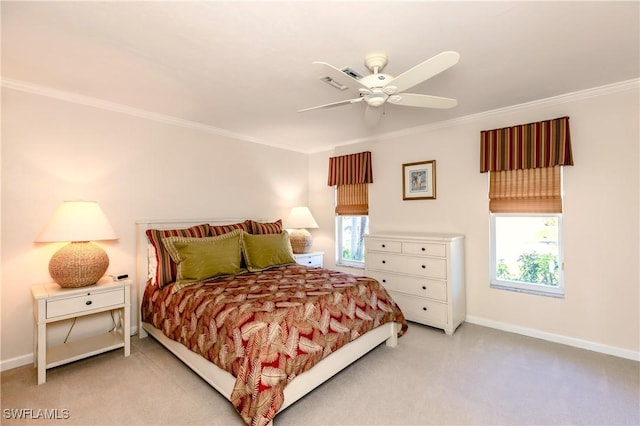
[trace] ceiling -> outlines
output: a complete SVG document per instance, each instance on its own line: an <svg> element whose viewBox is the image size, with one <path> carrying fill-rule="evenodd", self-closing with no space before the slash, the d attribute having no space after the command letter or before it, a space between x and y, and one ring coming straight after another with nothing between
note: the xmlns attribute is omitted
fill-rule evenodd
<svg viewBox="0 0 640 426"><path fill-rule="evenodd" d="M199 127L212 132L303 152L316 152L379 135L403 131L461 117L640 77L639 1L611 2L390 1L204 2L21 2L1 1L3 85L74 99ZM339 67L349 66L365 76L364 56L372 52L385 52L390 60L384 72L395 76L440 52L454 50L461 54L459 64L412 88L410 92L456 98L459 106L446 110L414 108L386 104L384 118L376 125L365 124L363 103L298 113L299 109L347 99L351 96L320 81L311 61L323 61Z"/></svg>

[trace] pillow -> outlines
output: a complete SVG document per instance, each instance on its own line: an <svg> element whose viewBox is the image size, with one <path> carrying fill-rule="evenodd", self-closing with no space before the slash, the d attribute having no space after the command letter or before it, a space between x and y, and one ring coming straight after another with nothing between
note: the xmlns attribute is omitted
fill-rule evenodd
<svg viewBox="0 0 640 426"><path fill-rule="evenodd" d="M274 222L264 222L248 221L251 225L251 229L250 233L255 235L268 234L279 234L283 232L282 224L282 220L280 219Z"/></svg>
<svg viewBox="0 0 640 426"><path fill-rule="evenodd" d="M145 232L154 249L157 263L155 277L151 282L161 287L173 282L176 280L177 268L162 242L162 239L173 236L194 237L200 238L209 236L209 224L203 224L184 229L167 229L169 230L150 229Z"/></svg>
<svg viewBox="0 0 640 426"><path fill-rule="evenodd" d="M274 266L296 263L289 239L288 233L285 231L278 234L269 234L255 235L244 233L242 236L242 248L247 268L252 272L261 271Z"/></svg>
<svg viewBox="0 0 640 426"><path fill-rule="evenodd" d="M237 229L247 232L251 232L251 224L247 221L238 223L225 225L209 225L210 231L210 236L218 236L223 235Z"/></svg>
<svg viewBox="0 0 640 426"><path fill-rule="evenodd" d="M221 236L200 238L180 237L169 237L162 240L167 250L177 265L177 276L174 290L178 290L194 283L221 276L237 274L243 271L241 264L242 255L241 250L241 230L235 230Z"/></svg>

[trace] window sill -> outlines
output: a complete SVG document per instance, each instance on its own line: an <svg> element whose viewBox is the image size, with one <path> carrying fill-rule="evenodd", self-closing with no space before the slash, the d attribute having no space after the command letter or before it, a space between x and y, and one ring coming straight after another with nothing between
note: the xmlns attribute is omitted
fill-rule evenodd
<svg viewBox="0 0 640 426"><path fill-rule="evenodd" d="M558 298L564 298L564 292L555 291L551 291L543 289L526 288L516 287L505 285L491 283L490 287L495 289L511 291L549 297Z"/></svg>
<svg viewBox="0 0 640 426"><path fill-rule="evenodd" d="M363 264L356 263L336 262L336 266L342 267L345 268L349 268L363 270L365 269L365 265Z"/></svg>

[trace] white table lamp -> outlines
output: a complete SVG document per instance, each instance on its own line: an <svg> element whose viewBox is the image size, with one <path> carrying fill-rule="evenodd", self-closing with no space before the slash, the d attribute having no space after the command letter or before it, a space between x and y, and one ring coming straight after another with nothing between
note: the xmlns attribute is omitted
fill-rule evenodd
<svg viewBox="0 0 640 426"><path fill-rule="evenodd" d="M294 207L291 211L285 223L285 227L292 230L290 233L290 240L292 247L294 253L307 253L310 251L313 241L311 234L307 230L307 228L318 228L318 224L313 217L308 207Z"/></svg>
<svg viewBox="0 0 640 426"><path fill-rule="evenodd" d="M81 287L95 284L105 273L109 264L109 259L105 251L91 241L118 239L104 212L96 202L88 201L65 201L58 207L51 220L37 238L35 242L53 242L70 241L53 255L49 263L49 272L54 281L62 287Z"/></svg>

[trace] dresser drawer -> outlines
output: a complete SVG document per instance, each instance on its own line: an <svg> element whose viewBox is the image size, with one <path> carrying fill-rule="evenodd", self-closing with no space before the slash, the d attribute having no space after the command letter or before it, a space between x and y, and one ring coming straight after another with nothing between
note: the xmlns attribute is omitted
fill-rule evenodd
<svg viewBox="0 0 640 426"><path fill-rule="evenodd" d="M377 280L388 290L432 299L445 302L447 301L447 285L445 281L432 280L425 278L410 277L382 272L371 272L368 274Z"/></svg>
<svg viewBox="0 0 640 426"><path fill-rule="evenodd" d="M64 297L47 300L46 307L46 318L48 319L68 315L77 314L83 312L120 305L124 305L125 301L125 291L122 287L115 290L95 292L87 291L86 293L78 294L68 297Z"/></svg>
<svg viewBox="0 0 640 426"><path fill-rule="evenodd" d="M366 246L368 250L372 250L376 251L396 253L402 253L402 242L393 240L373 239L368 239L366 242Z"/></svg>
<svg viewBox="0 0 640 426"><path fill-rule="evenodd" d="M404 242L402 245L402 252L408 254L442 257L446 257L446 248L445 244L428 243L410 242Z"/></svg>
<svg viewBox="0 0 640 426"><path fill-rule="evenodd" d="M367 258L368 268L378 270L388 271L434 278L441 279L446 279L446 259L440 259L412 256L391 254L371 252L367 252Z"/></svg>
<svg viewBox="0 0 640 426"><path fill-rule="evenodd" d="M401 309L406 319L412 321L427 324L431 324L441 326L448 324L447 304L437 302L393 292L391 292L391 296Z"/></svg>

